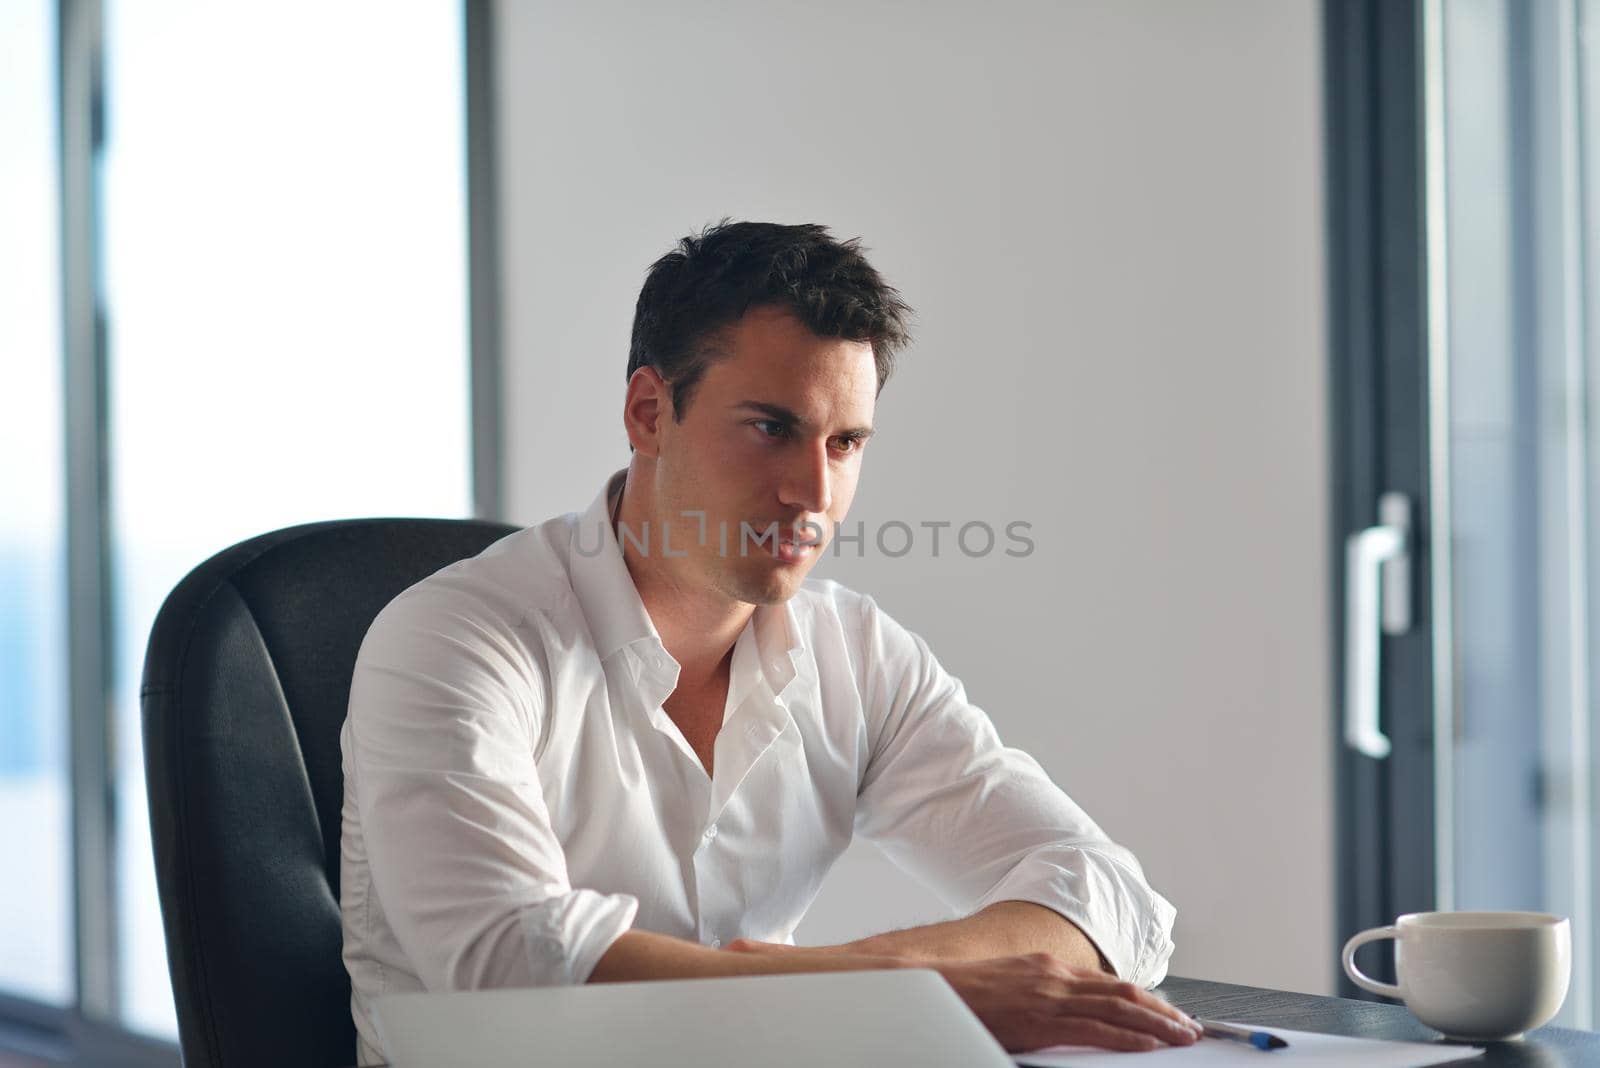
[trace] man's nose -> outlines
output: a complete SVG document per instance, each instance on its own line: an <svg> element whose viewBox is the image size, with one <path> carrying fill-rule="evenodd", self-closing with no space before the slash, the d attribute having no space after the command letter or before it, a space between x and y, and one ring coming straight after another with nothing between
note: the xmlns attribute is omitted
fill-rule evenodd
<svg viewBox="0 0 1600 1068"><path fill-rule="evenodd" d="M785 467L783 483L780 488L780 503L786 507L798 509L813 513L827 513L831 506L831 474L826 440L794 451Z"/></svg>

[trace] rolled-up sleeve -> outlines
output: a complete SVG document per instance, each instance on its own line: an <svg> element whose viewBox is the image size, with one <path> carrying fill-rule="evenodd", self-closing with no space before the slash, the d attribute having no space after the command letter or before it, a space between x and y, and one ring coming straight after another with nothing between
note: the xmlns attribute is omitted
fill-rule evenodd
<svg viewBox="0 0 1600 1068"><path fill-rule="evenodd" d="M868 721L869 758L858 796L856 831L879 844L896 863L922 880L962 915L1004 900L1023 900L1051 908L1081 928L1120 977L1149 988L1164 979L1172 949L1173 906L1150 887L1134 854L1109 839L1084 810L1055 785L1033 757L1003 745L987 715L967 700L962 683L941 668L924 641L899 625L868 598L863 598L861 685Z"/></svg>
<svg viewBox="0 0 1600 1068"><path fill-rule="evenodd" d="M573 887L541 792L535 757L543 701L537 672L511 631L443 593L404 594L381 613L364 640L355 666L344 743L348 792L353 789L374 893L393 934L425 987L434 990L582 984L612 942L630 927L639 906L635 897Z"/></svg>

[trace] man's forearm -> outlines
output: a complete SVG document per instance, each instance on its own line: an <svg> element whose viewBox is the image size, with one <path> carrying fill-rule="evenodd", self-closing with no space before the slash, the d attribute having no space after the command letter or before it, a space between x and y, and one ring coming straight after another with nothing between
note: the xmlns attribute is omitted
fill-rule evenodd
<svg viewBox="0 0 1600 1068"><path fill-rule="evenodd" d="M876 935L839 946L810 948L738 942L727 947L748 952L717 950L672 937L636 929L623 933L601 957L587 981L600 982L870 969L941 964L1047 952L1067 965L1113 972L1094 945L1080 929L1050 908L1020 901L1002 901L964 919Z"/></svg>
<svg viewBox="0 0 1600 1068"><path fill-rule="evenodd" d="M1044 951L1075 967L1113 971L1090 939L1074 924L1051 909L1028 902L1002 900L967 918L872 936L837 947L840 953L899 956L922 962L942 962L983 959Z"/></svg>
<svg viewBox="0 0 1600 1068"><path fill-rule="evenodd" d="M714 949L669 936L636 929L622 934L599 959L587 982L606 982L808 972L862 970L913 966L903 956L852 951L839 947L827 952L797 949L778 955L740 953Z"/></svg>

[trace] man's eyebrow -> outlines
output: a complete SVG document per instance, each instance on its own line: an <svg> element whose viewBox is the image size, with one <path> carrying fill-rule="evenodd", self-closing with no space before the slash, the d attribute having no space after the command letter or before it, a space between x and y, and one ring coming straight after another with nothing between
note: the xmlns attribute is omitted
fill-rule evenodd
<svg viewBox="0 0 1600 1068"><path fill-rule="evenodd" d="M731 406L736 409L747 409L759 412L778 422L797 427L805 427L807 423L798 414L783 406L754 400L746 400ZM872 426L862 426L847 429L840 432L840 436L864 440L876 433Z"/></svg>

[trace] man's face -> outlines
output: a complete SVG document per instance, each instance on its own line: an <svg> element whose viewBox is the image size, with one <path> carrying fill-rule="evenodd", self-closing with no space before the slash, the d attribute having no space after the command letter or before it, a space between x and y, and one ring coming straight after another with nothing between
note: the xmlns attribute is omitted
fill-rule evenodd
<svg viewBox="0 0 1600 1068"><path fill-rule="evenodd" d="M671 418L670 401L661 419L656 471L657 518L670 522L672 553L685 552L683 559L657 559L664 570L748 604L774 604L791 597L834 536L853 499L867 436L871 433L878 381L871 343L816 337L786 309L754 308L726 331L719 346L727 355L712 360L692 390L680 423ZM698 517L681 513L705 512L704 545ZM650 550L661 556L658 536Z"/></svg>

